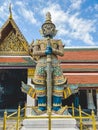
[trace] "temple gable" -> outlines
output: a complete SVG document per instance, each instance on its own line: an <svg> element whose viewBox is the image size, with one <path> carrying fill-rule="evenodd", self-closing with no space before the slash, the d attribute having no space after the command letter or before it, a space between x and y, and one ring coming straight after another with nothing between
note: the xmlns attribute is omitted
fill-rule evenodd
<svg viewBox="0 0 98 130"><path fill-rule="evenodd" d="M1 28L0 31L1 29L0 34L0 55L8 55L6 54L13 55L29 55L28 48L29 47L28 43L22 34L14 21L14 20L9 18L6 22Z"/></svg>

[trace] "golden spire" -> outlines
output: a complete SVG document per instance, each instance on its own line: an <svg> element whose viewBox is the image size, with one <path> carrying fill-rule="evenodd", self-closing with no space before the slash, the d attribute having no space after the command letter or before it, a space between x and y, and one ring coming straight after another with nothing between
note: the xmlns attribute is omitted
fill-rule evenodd
<svg viewBox="0 0 98 130"><path fill-rule="evenodd" d="M9 14L10 12L9 18L12 19L12 11L11 4L10 2L9 9Z"/></svg>
<svg viewBox="0 0 98 130"><path fill-rule="evenodd" d="M47 12L46 15L46 21L51 21L51 16L50 12Z"/></svg>

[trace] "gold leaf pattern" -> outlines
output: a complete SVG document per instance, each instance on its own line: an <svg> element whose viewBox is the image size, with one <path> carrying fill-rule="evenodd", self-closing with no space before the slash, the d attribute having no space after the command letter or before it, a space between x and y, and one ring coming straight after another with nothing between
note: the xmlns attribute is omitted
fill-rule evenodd
<svg viewBox="0 0 98 130"><path fill-rule="evenodd" d="M26 51L23 45L22 46L22 41L15 35L13 31L12 30L9 34L4 40L1 44L0 47L0 51Z"/></svg>

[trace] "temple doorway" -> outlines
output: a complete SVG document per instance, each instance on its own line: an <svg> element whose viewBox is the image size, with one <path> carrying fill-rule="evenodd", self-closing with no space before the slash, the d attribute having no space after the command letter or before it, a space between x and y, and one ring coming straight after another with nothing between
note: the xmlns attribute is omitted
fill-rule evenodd
<svg viewBox="0 0 98 130"><path fill-rule="evenodd" d="M22 105L23 107L26 100L26 93L25 95L22 91L21 93L21 81L25 81L23 82L27 83L27 69L7 69L3 70L0 70L0 109L16 109L20 103L21 107Z"/></svg>
<svg viewBox="0 0 98 130"><path fill-rule="evenodd" d="M85 90L80 90L79 96L81 108L84 109L88 109L87 106L87 91Z"/></svg>
<svg viewBox="0 0 98 130"><path fill-rule="evenodd" d="M81 90L77 93L72 95L66 99L62 100L63 107L64 106L66 105L71 106L73 102L74 106L78 108L80 104L82 109L87 109L87 94L86 90Z"/></svg>

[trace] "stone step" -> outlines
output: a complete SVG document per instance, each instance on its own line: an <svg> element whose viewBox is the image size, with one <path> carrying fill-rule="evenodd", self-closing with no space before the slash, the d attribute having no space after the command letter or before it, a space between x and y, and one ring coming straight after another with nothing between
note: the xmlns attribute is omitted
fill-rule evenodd
<svg viewBox="0 0 98 130"><path fill-rule="evenodd" d="M75 119L71 118L67 118L63 119L65 118L58 118L60 117L52 119L51 120L51 130L79 130L77 126L77 123ZM39 119L24 119L23 122L23 126L21 130L48 130L49 129L48 126L49 121L46 117L45 119L43 118Z"/></svg>

